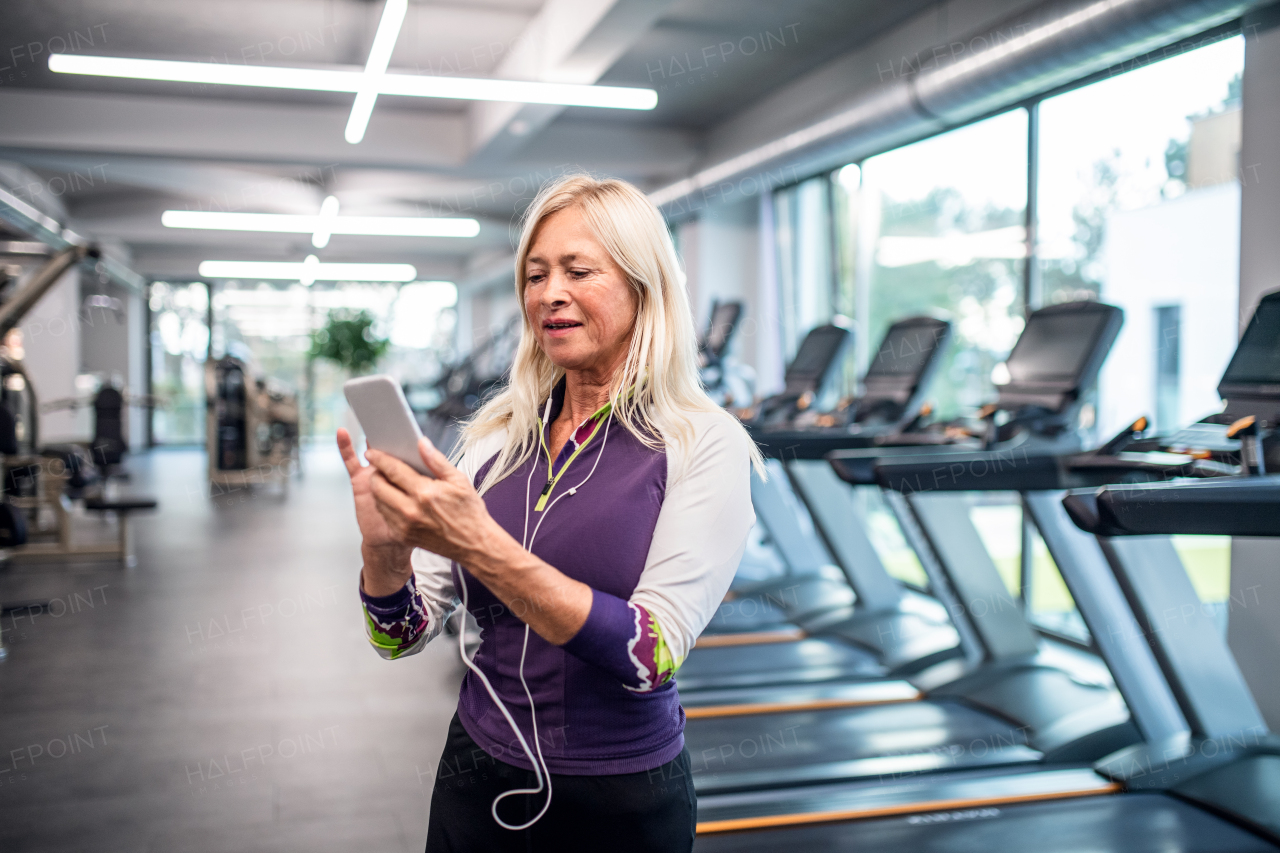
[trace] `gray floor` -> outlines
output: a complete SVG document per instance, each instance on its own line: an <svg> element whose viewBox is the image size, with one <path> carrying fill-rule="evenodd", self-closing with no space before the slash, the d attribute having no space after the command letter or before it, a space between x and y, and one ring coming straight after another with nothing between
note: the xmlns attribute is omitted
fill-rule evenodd
<svg viewBox="0 0 1280 853"><path fill-rule="evenodd" d="M386 663L366 644L355 590L359 540L337 451L308 452L304 479L294 481L287 497L241 491L211 497L204 481L204 455L193 451L158 451L133 459L133 489L160 497L160 512L134 519L138 565L129 571L107 564L0 566L0 602L49 601L49 613L33 617L22 611L2 617L9 658L0 664L0 851L155 851L161 853L232 851L421 851L424 843L429 793L460 676L455 647L440 641L415 658Z"/></svg>

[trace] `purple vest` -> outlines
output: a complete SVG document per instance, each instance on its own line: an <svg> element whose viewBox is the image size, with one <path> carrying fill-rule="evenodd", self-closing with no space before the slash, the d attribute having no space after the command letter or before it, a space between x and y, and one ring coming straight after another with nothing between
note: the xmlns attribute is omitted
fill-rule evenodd
<svg viewBox="0 0 1280 853"><path fill-rule="evenodd" d="M633 594L643 570L666 489L667 463L665 452L647 447L611 417L554 486L543 513L533 509L548 478L545 452L540 451L488 491L484 498L490 515L517 541L523 541L527 514L530 551L571 578L626 601ZM539 740L550 772L571 775L600 775L639 772L657 767L676 757L683 747L684 714L673 680L646 694L628 690L614 676L529 632L524 674L536 707ZM516 615L525 607L552 606L550 602L504 605L468 571L462 570L467 584L469 609L482 629L482 642L474 660L507 706L530 747L534 747L529 704L518 675L525 625ZM460 694L458 715L466 731L486 753L509 764L532 769L508 724L476 675L468 669ZM555 390L549 423L556 419L563 401L563 383ZM554 465L558 472L574 446L569 441ZM479 484L490 466L490 459L475 476ZM453 565L455 586L460 566Z"/></svg>

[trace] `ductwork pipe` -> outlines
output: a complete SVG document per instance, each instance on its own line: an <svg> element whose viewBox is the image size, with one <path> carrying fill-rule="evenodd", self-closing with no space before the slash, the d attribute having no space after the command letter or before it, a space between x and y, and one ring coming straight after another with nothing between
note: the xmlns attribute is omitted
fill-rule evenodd
<svg viewBox="0 0 1280 853"><path fill-rule="evenodd" d="M770 143L754 148L650 194L655 204L677 214L688 197L727 181L735 181L800 161L817 161L827 154L853 160L1012 105L1233 20L1274 0L1074 0L1045 3L1002 21L959 43L966 46L983 37L986 47L961 58L950 43L920 54L935 59L917 72L863 94L838 113Z"/></svg>

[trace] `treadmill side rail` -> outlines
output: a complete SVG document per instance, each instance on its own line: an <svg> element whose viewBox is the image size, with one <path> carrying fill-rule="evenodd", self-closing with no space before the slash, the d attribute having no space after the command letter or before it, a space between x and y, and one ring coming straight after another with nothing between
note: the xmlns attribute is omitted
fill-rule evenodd
<svg viewBox="0 0 1280 853"><path fill-rule="evenodd" d="M866 523L853 499L851 488L838 479L829 464L824 461L797 461L786 463L786 468L797 491L811 512L814 522L858 596L860 606L867 611L892 610L900 604L902 588L887 572L865 531Z"/></svg>
<svg viewBox="0 0 1280 853"><path fill-rule="evenodd" d="M1232 655L1212 618L1206 613L1169 537L1148 536L1101 539L1103 549L1131 605L1195 737L1214 739L1245 732L1267 732L1267 727Z"/></svg>
<svg viewBox="0 0 1280 853"><path fill-rule="evenodd" d="M1072 524L1062 503L1060 492L1031 492L1023 495L1024 504L1058 568L1130 711L1132 719L1145 739L1150 742L1161 742L1188 733L1187 724L1096 538L1085 533Z"/></svg>

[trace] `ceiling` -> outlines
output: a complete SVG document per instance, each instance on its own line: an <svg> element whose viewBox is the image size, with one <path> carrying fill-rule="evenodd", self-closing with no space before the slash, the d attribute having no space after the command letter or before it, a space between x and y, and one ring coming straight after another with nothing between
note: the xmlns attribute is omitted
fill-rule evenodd
<svg viewBox="0 0 1280 853"><path fill-rule="evenodd" d="M161 227L160 214L168 208L314 214L327 194L339 197L342 215L468 215L482 220L476 239L334 236L320 260L411 262L423 277L479 282L505 266L517 215L543 180L579 168L621 176L651 189L697 168L706 137L717 126L818 66L865 43L932 4L933 0L536 0L412 1L389 65L393 72L641 86L658 90L658 108L645 112L380 97L363 143L351 146L342 139L351 95L56 75L46 67L48 52L331 68L364 66L383 3L337 0L6 0L0 13L0 160L19 163L36 174L28 200L61 204L76 231L126 245L139 272L154 277L194 276L198 262L207 258L297 260L314 251L308 236L177 230Z"/></svg>

